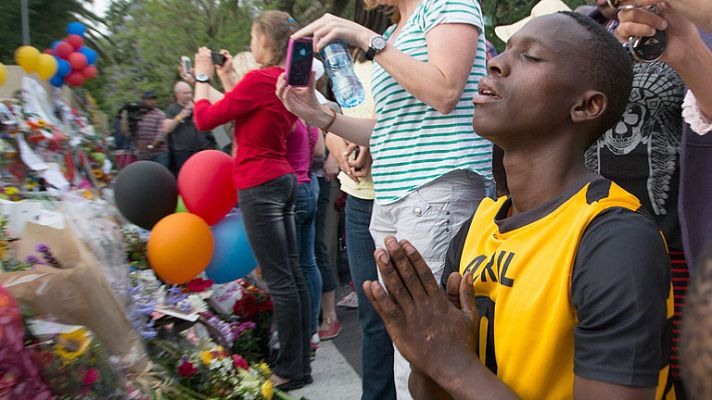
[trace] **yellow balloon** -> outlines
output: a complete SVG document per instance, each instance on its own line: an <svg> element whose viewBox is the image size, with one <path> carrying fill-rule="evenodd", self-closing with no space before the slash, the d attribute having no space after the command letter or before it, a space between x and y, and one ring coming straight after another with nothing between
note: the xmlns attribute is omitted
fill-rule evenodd
<svg viewBox="0 0 712 400"><path fill-rule="evenodd" d="M25 72L29 73L34 72L36 67L39 60L40 52L35 48L31 46L20 46L15 52L15 61Z"/></svg>
<svg viewBox="0 0 712 400"><path fill-rule="evenodd" d="M0 63L0 85L1 87L4 83L6 79L6 68L4 64Z"/></svg>
<svg viewBox="0 0 712 400"><path fill-rule="evenodd" d="M48 80L56 73L58 66L56 59L52 56L48 54L39 55L37 64L35 70L39 77L43 80Z"/></svg>

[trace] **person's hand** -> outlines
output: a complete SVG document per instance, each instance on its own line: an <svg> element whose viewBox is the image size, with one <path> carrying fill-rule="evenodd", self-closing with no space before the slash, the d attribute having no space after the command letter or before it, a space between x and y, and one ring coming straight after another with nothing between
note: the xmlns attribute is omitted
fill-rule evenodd
<svg viewBox="0 0 712 400"><path fill-rule="evenodd" d="M178 115L180 116L182 120L187 118L191 116L193 111L194 105L193 101L191 101L188 105L184 106Z"/></svg>
<svg viewBox="0 0 712 400"><path fill-rule="evenodd" d="M331 152L324 162L324 176L327 181L330 182L337 176L340 170L338 163L334 155Z"/></svg>
<svg viewBox="0 0 712 400"><path fill-rule="evenodd" d="M404 240L399 243L392 235L385 238L385 249L377 249L374 255L388 293L377 281L366 281L363 285L365 294L383 320L390 336L402 355L415 367L431 377L446 377L452 375L452 369L476 361L478 343L479 319L475 304L471 272L457 282L458 292L459 309L452 304L448 297L440 288L428 266L419 253L409 242Z"/></svg>
<svg viewBox="0 0 712 400"><path fill-rule="evenodd" d="M322 126L316 122L323 112L315 94L314 79L314 73L312 70L309 83L306 87L297 87L288 85L286 78L286 74L282 73L278 78L276 86L276 95L282 102L287 110L301 118L309 124L319 127Z"/></svg>
<svg viewBox="0 0 712 400"><path fill-rule="evenodd" d="M228 74L233 74L233 58L229 51L224 49L220 49L219 53L225 56L225 62L222 66L216 65L215 68L219 75Z"/></svg>
<svg viewBox="0 0 712 400"><path fill-rule="evenodd" d="M296 39L312 35L313 39L314 52L318 52L328 44L337 40L341 40L353 46L359 47L365 50L369 49L371 37L376 36L375 32L352 21L327 13L318 19L295 33L291 37Z"/></svg>
<svg viewBox="0 0 712 400"><path fill-rule="evenodd" d="M215 69L213 63L212 64L211 50L206 47L201 47L195 55L194 66L194 72L195 76L202 74L206 75L211 78L212 78Z"/></svg>
<svg viewBox="0 0 712 400"><path fill-rule="evenodd" d="M636 4L643 6L656 5L664 3L685 18L689 20L698 26L708 31L712 30L712 4L707 0L636 0Z"/></svg>
<svg viewBox="0 0 712 400"><path fill-rule="evenodd" d="M194 85L195 81L193 74L188 72L184 70L182 63L179 63L178 71L180 76L182 80L190 84L190 85Z"/></svg>
<svg viewBox="0 0 712 400"><path fill-rule="evenodd" d="M614 32L622 41L627 41L629 37L641 36L646 37L653 36L656 30L665 31L667 36L667 44L661 60L676 69L687 57L686 52L691 49L690 43L699 39L699 33L695 25L683 17L665 3L657 4L659 15L645 8L622 9L618 15L620 23Z"/></svg>
<svg viewBox="0 0 712 400"><path fill-rule="evenodd" d="M365 177L369 175L372 162L372 159L369 148L364 146L359 146L359 151L358 156L354 159L349 159L349 165L354 172L354 176L359 177Z"/></svg>
<svg viewBox="0 0 712 400"><path fill-rule="evenodd" d="M345 144L341 152L335 152L331 153L335 158L341 171L345 173L348 177L356 183L360 183L359 177L355 175L355 170L350 166L349 162L349 158L351 158L351 155L355 150L358 146L354 144L349 143L342 139L337 140L342 140Z"/></svg>

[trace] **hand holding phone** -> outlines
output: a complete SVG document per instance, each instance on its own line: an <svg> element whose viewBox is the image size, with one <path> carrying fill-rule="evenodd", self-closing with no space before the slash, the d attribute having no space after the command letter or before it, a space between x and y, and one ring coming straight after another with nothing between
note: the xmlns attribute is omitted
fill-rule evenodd
<svg viewBox="0 0 712 400"><path fill-rule="evenodd" d="M217 52L211 52L211 56L213 64L217 66L221 66L221 67L225 64L226 60L226 56L221 53Z"/></svg>
<svg viewBox="0 0 712 400"><path fill-rule="evenodd" d="M192 63L190 58L186 56L181 56L181 64L183 71L183 73L191 77L193 73L192 68Z"/></svg>
<svg viewBox="0 0 712 400"><path fill-rule="evenodd" d="M312 64L314 56L312 38L310 37L305 37L295 40L290 38L288 48L285 66L287 83L292 86L308 86L311 74Z"/></svg>

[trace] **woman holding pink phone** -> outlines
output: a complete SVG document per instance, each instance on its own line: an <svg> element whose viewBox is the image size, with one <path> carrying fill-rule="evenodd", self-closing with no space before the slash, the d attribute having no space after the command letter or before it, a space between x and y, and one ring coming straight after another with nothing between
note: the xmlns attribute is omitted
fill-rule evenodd
<svg viewBox="0 0 712 400"><path fill-rule="evenodd" d="M296 121L296 116L287 111L275 94L277 78L283 73L289 37L295 30L294 20L286 13L279 11L265 11L254 21L251 32L251 49L257 62L262 68L248 72L223 98L213 103L209 99L211 88L209 83L215 69L209 48L201 48L195 57L195 97L194 118L197 129L205 131L234 120L234 141L238 144L235 156L234 181L237 189L247 235L268 286L274 305L274 318L277 328L280 347L272 369L274 373L271 379L276 387L282 390L296 389L312 382L310 362L310 326L309 299L304 277L300 268L296 242L294 205L297 191L297 180L292 167L286 157L286 140Z"/></svg>

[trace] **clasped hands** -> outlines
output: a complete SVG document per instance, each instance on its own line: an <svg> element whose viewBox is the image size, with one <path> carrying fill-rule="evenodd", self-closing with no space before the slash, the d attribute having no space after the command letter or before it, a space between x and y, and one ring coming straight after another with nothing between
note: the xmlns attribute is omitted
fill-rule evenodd
<svg viewBox="0 0 712 400"><path fill-rule="evenodd" d="M477 362L479 319L475 304L475 299L471 272L464 276L454 273L449 277L446 292L441 289L426 262L412 244L405 240L397 241L395 237L390 236L385 238L385 249L376 249L374 256L387 292L379 282L367 281L362 285L365 294L383 320L390 336L400 352L411 364L413 368L423 372L442 387L458 373L457 366Z"/></svg>

